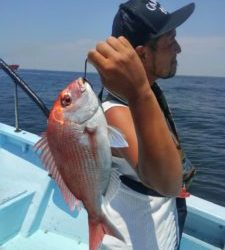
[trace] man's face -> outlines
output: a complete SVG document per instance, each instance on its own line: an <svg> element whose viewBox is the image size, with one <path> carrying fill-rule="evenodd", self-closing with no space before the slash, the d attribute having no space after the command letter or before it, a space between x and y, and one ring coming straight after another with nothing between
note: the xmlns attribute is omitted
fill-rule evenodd
<svg viewBox="0 0 225 250"><path fill-rule="evenodd" d="M149 54L146 61L145 66L146 71L149 76L156 79L157 78L162 78L164 79L172 77L175 75L177 67L177 54L181 52L181 49L175 38L176 36L176 31L174 30L170 32L163 35L158 39L154 50L147 43L144 47L148 46L147 50Z"/></svg>

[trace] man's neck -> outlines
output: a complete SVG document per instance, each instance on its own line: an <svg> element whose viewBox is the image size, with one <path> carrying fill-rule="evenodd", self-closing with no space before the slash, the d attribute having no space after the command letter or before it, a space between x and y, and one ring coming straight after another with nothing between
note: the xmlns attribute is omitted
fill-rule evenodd
<svg viewBox="0 0 225 250"><path fill-rule="evenodd" d="M152 86L156 80L158 78L154 76L153 76L147 75L150 86Z"/></svg>

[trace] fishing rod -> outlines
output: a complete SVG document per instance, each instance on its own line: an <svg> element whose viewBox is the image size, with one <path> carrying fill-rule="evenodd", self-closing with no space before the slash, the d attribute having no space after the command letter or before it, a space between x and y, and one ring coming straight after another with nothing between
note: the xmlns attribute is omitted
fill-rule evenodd
<svg viewBox="0 0 225 250"><path fill-rule="evenodd" d="M47 118L49 117L50 110L49 112L49 110L43 102L40 97L36 95L34 91L29 87L27 83L26 83L11 69L9 65L7 65L0 57L0 69L3 69L8 76L14 81L16 85L19 85L24 92L33 100L42 111Z"/></svg>

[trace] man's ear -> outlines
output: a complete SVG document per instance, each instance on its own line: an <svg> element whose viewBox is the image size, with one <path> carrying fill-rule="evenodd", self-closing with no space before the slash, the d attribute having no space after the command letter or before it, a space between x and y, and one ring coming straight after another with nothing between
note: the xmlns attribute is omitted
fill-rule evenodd
<svg viewBox="0 0 225 250"><path fill-rule="evenodd" d="M141 45L140 45L136 47L135 50L136 52L139 56L143 63L146 57L145 47Z"/></svg>

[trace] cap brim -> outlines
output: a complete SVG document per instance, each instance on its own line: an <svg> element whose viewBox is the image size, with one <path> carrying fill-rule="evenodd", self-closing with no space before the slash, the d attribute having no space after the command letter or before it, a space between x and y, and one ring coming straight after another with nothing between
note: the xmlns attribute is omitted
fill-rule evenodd
<svg viewBox="0 0 225 250"><path fill-rule="evenodd" d="M181 8L170 14L170 16L168 21L164 27L158 32L157 33L154 37L157 37L166 33L174 29L175 29L183 23L190 17L193 12L195 8L195 4L193 3L191 3Z"/></svg>

